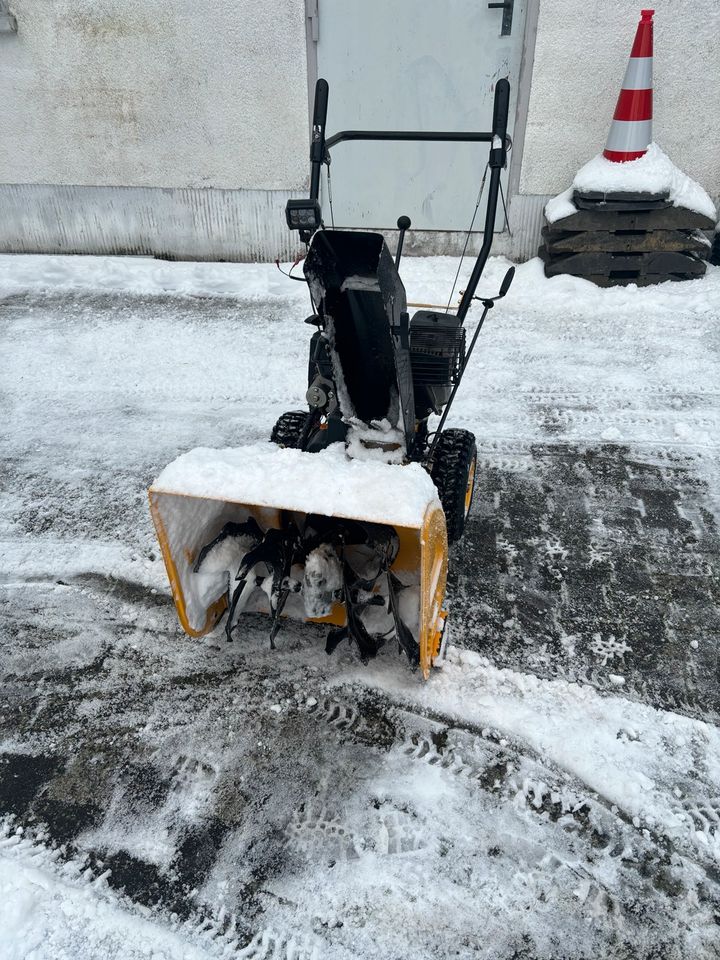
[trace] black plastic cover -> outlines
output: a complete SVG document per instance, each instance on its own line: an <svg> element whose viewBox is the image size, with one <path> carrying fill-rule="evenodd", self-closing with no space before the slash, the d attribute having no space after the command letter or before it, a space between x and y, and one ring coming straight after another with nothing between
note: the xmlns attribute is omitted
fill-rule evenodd
<svg viewBox="0 0 720 960"><path fill-rule="evenodd" d="M343 384L338 384L338 397L344 417L354 416L366 423L387 419L393 427L403 427L408 444L414 431L414 409L411 372L408 349L401 344L402 316L407 308L405 290L382 234L356 231L319 230L314 237L304 264L304 270L316 308L325 325L335 359L341 372ZM350 409L343 409L344 400L349 401Z"/></svg>

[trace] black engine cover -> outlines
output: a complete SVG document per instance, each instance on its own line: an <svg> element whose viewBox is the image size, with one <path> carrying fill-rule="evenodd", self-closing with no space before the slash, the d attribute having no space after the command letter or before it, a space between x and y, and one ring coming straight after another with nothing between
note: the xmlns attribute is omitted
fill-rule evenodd
<svg viewBox="0 0 720 960"><path fill-rule="evenodd" d="M465 330L458 318L453 314L423 310L416 312L410 323L410 352L416 419L423 420L432 412L439 413L448 400L453 386L461 374L465 353Z"/></svg>

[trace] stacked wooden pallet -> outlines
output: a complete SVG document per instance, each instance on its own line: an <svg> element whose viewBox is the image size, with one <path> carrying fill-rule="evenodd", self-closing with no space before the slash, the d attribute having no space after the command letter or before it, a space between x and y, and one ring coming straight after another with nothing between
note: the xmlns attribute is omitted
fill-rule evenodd
<svg viewBox="0 0 720 960"><path fill-rule="evenodd" d="M601 286L634 284L649 285L668 280L692 279L705 273L710 243L700 231L714 229L714 222L702 214L672 205L667 194L629 193L576 193L572 196L577 213L551 223L547 222L542 231L543 241L538 253L544 261L546 276L569 274L584 277Z"/></svg>
<svg viewBox="0 0 720 960"><path fill-rule="evenodd" d="M720 226L715 234L709 259L709 262L715 265L720 265Z"/></svg>

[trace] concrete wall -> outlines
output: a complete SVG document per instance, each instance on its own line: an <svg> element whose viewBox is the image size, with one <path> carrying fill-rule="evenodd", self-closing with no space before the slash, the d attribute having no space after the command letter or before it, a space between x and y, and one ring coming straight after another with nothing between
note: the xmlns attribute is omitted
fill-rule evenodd
<svg viewBox="0 0 720 960"><path fill-rule="evenodd" d="M579 167L603 149L642 6L623 0L539 0L539 14L520 185L521 194L554 195L568 186ZM720 70L717 63L720 46L720 2L716 0L657 0L646 5L655 8L654 51L654 139L679 167L700 182L715 199L720 195Z"/></svg>
<svg viewBox="0 0 720 960"><path fill-rule="evenodd" d="M239 259L291 254L293 243L284 230L278 247L285 200L292 191L303 191L308 177L308 112L304 0L9 0L18 24L18 34L0 34L0 88L2 95L0 150L0 250L111 251L213 257L213 234L219 239L214 255ZM210 187L228 192L212 196ZM267 217L278 221L268 229Z"/></svg>
<svg viewBox="0 0 720 960"><path fill-rule="evenodd" d="M3 106L0 145L0 182L11 183L272 189L292 189L302 185L307 174L307 92L303 0L61 0L11 0L18 23L17 37L3 37L0 48L0 86Z"/></svg>

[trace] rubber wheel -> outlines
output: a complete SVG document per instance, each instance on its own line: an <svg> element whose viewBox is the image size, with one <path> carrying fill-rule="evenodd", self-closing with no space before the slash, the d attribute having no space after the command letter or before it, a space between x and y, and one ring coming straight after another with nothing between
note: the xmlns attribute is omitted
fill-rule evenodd
<svg viewBox="0 0 720 960"><path fill-rule="evenodd" d="M468 431L457 429L449 429L442 432L436 446L431 476L437 488L446 518L448 541L453 544L462 536L471 505L476 473L477 455L475 436Z"/></svg>
<svg viewBox="0 0 720 960"><path fill-rule="evenodd" d="M298 443L301 438L310 414L306 411L290 411L282 414L276 423L271 433L271 441L283 447L297 447Z"/></svg>

